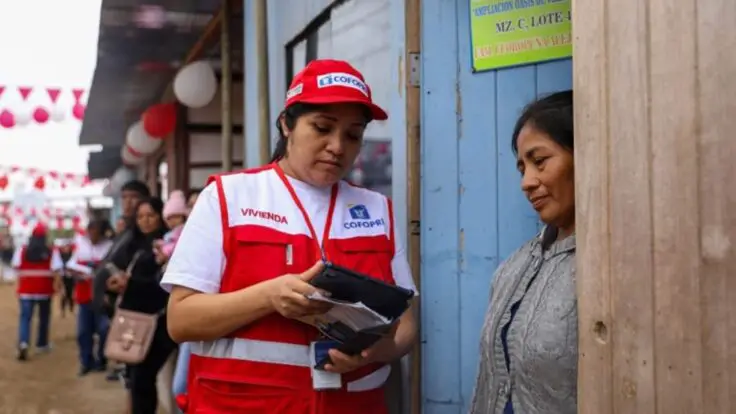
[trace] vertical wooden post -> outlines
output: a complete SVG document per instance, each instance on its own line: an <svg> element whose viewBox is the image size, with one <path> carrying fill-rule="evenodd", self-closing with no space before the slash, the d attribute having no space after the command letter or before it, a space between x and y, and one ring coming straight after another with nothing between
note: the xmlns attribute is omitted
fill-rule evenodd
<svg viewBox="0 0 736 414"><path fill-rule="evenodd" d="M736 207L736 138L736 42L736 3L732 0L653 2L634 0L573 0L574 64L578 265L579 341L579 413L590 414L728 414L736 412Z"/></svg>
<svg viewBox="0 0 736 414"><path fill-rule="evenodd" d="M422 0L405 0L405 51L403 73L404 86L406 95L406 126L407 178L408 238L407 242L410 266L413 272L415 285L420 289L420 195L420 156L420 88L418 84L411 84L412 70L418 70L418 63L412 61L413 57L419 58L421 42L420 9ZM422 405L421 394L421 346L419 340L411 355L411 370L410 379L411 383L410 402L412 414L421 414ZM420 318L419 299L415 299L415 313L418 321Z"/></svg>
<svg viewBox="0 0 736 414"><path fill-rule="evenodd" d="M221 33L220 43L221 49L221 106L222 140L221 147L222 171L231 171L233 163L233 135L232 131L233 127L232 104L232 51L230 35L231 15L231 0L223 0L222 6Z"/></svg>
<svg viewBox="0 0 736 414"><path fill-rule="evenodd" d="M270 114L269 75L268 44L268 34L267 15L268 9L266 0L256 0L253 4L252 8L255 15L256 27L256 54L251 58L256 58L258 62L258 119L260 162L264 165L268 163L270 159L270 125L271 121Z"/></svg>

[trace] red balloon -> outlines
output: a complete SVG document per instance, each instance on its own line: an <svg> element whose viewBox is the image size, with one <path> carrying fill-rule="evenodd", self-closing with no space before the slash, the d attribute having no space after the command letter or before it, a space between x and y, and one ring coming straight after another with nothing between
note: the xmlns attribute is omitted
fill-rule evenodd
<svg viewBox="0 0 736 414"><path fill-rule="evenodd" d="M3 110L0 114L0 126L4 127L5 128L13 128L15 125L15 118L12 112L11 112L7 110Z"/></svg>
<svg viewBox="0 0 736 414"><path fill-rule="evenodd" d="M79 120L83 120L86 109L86 106L80 103L76 103L73 107L72 114L73 112L73 116Z"/></svg>
<svg viewBox="0 0 736 414"><path fill-rule="evenodd" d="M150 107L143 113L142 118L143 127L145 131L150 137L155 138L163 139L174 131L176 127L176 105L173 103L162 103Z"/></svg>
<svg viewBox="0 0 736 414"><path fill-rule="evenodd" d="M42 124L46 123L49 119L50 115L48 111L42 107L37 107L39 108L36 108L33 114L33 118L37 123Z"/></svg>
<svg viewBox="0 0 736 414"><path fill-rule="evenodd" d="M8 187L9 183L9 179L7 175L4 175L0 177L0 190L4 190Z"/></svg>

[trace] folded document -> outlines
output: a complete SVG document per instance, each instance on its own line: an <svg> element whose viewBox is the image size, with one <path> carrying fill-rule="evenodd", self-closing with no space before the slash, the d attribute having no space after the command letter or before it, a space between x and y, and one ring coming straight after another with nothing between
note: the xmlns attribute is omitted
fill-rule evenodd
<svg viewBox="0 0 736 414"><path fill-rule="evenodd" d="M392 321L369 308L361 302L353 303L332 299L319 292L315 292L307 296L308 299L332 304L333 306L330 311L318 318L322 323L329 323L340 322L355 331L374 328L386 325L390 325Z"/></svg>

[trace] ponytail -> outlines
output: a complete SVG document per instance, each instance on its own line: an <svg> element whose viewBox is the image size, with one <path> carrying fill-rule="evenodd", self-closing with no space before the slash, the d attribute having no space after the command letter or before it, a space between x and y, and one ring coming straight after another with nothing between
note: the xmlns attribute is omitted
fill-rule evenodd
<svg viewBox="0 0 736 414"><path fill-rule="evenodd" d="M308 104L296 103L291 106L284 109L276 121L276 127L279 137L271 157L270 163L276 162L286 157L287 155L287 146L288 140L282 126L282 119L288 130L293 130L296 124L297 117L314 110L314 108Z"/></svg>

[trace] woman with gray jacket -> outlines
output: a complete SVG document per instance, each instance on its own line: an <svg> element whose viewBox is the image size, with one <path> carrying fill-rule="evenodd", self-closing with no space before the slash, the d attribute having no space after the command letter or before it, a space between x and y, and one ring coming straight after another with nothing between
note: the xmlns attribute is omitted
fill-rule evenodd
<svg viewBox="0 0 736 414"><path fill-rule="evenodd" d="M499 267L493 279L490 304L482 330L478 376L470 413L475 414L576 414L577 401L577 309L575 279L575 205L573 149L573 97L572 90L553 94L531 103L518 120L512 138L512 148L517 157L517 167L521 175L521 189L546 226L541 233L521 247Z"/></svg>

